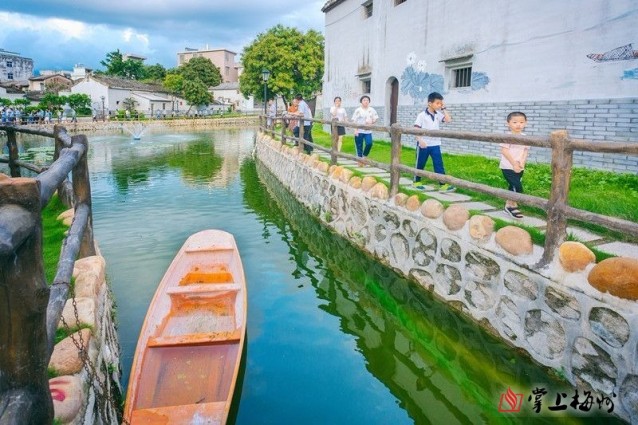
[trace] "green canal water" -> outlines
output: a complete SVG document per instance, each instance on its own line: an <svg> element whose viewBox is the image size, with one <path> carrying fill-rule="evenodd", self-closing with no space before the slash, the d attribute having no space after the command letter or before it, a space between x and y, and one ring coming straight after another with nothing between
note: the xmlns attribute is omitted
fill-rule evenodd
<svg viewBox="0 0 638 425"><path fill-rule="evenodd" d="M116 299L123 369L122 384L127 385L136 342L149 302L170 261L189 235L205 228L220 228L234 234L243 259L248 286L248 325L245 367L235 420L237 424L431 424L555 423L611 422L612 418L602 417L595 401L590 413L580 413L569 405L575 389L558 381L510 347L505 346L428 293L362 253L317 222L252 155L254 147L253 130L219 130L199 133L147 134L135 142L128 136L90 136L90 164L95 234L107 263L107 275ZM522 396L522 410L517 413L498 412L507 388ZM547 391L538 414L528 398L536 387ZM567 411L555 413L547 408L557 404L556 393L567 393ZM21 149L40 146L42 142L25 142Z"/></svg>

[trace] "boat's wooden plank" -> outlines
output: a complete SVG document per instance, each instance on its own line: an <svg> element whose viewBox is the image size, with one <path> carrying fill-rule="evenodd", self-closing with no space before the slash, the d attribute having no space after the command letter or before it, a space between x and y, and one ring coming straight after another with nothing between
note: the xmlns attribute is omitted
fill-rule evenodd
<svg viewBox="0 0 638 425"><path fill-rule="evenodd" d="M148 339L148 347L174 346L187 345L198 345L212 343L238 341L240 340L242 333L242 329L238 329L226 332L206 333L201 333L163 337L153 337Z"/></svg>
<svg viewBox="0 0 638 425"><path fill-rule="evenodd" d="M193 253L208 252L231 251L235 249L233 246L206 246L202 247L198 247L188 248L183 251L187 254Z"/></svg>
<svg viewBox="0 0 638 425"><path fill-rule="evenodd" d="M193 284L185 286L179 286L167 288L166 293L169 294L180 294L201 293L205 293L228 292L237 291L241 290L241 285L234 283L223 284L213 283L202 283L200 284Z"/></svg>
<svg viewBox="0 0 638 425"><path fill-rule="evenodd" d="M142 368L140 372L139 392L133 408L138 409L228 401L231 397L230 391L233 383L235 365L238 359L239 349L239 343L219 344L148 348Z"/></svg>
<svg viewBox="0 0 638 425"><path fill-rule="evenodd" d="M205 403L165 407L153 408L134 410L131 419L131 425L155 425L174 424L191 423L191 418L196 417L202 421L197 423L210 424L222 424L227 403L223 402L214 402L210 403Z"/></svg>

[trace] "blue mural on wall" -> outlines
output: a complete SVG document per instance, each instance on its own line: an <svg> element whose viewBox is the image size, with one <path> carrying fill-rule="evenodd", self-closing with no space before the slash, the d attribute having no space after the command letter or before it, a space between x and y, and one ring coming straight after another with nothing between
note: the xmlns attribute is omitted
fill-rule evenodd
<svg viewBox="0 0 638 425"><path fill-rule="evenodd" d="M490 80L486 73L480 72L472 72L471 77L471 89L473 90L477 90L482 89L486 87L490 81Z"/></svg>
<svg viewBox="0 0 638 425"><path fill-rule="evenodd" d="M407 66L404 70L401 76L401 93L409 95L413 99L415 103L422 103L426 101L428 94L435 91L445 95L444 82L444 77L440 74L430 73L426 72L426 62L422 60L418 61L415 53L411 52L407 57ZM466 91L468 92L483 89L489 84L490 80L486 73L478 72L472 72L471 77L471 86Z"/></svg>
<svg viewBox="0 0 638 425"><path fill-rule="evenodd" d="M621 79L634 79L638 80L638 68L633 68L635 69L624 70L624 73Z"/></svg>
<svg viewBox="0 0 638 425"><path fill-rule="evenodd" d="M590 59L596 62L607 62L616 61L633 60L638 59L638 50L634 50L631 42L629 44L615 48L604 53L592 53L585 55ZM621 79L638 79L638 68L624 70Z"/></svg>

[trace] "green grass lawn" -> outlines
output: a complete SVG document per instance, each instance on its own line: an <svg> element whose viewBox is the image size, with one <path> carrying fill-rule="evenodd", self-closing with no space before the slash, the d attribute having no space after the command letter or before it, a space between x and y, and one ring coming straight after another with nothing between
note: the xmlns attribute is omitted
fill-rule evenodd
<svg viewBox="0 0 638 425"><path fill-rule="evenodd" d="M638 175L599 171L582 168L573 168L571 186L568 201L570 206L583 210L633 221L638 221ZM443 157L446 173L452 176L477 183L482 183L493 187L506 189L507 185L500 171L498 158L488 158L476 155L444 154ZM524 181L524 193L548 199L551 185L551 169L549 164L537 164L531 163L526 166ZM636 238L610 231L597 225L570 221L570 224L589 229L612 239L634 242L638 242ZM389 163L391 156L391 146L389 142L375 140L370 156L373 160ZM459 193L470 195L475 199L501 208L505 201L489 195L458 188ZM316 124L313 128L313 138L316 143L327 147L331 146L331 136ZM404 146L401 153L401 163L413 167L415 160L415 150ZM344 136L342 152L355 155L354 138L351 134ZM524 214L545 218L545 212L538 208L522 206ZM401 189L407 193L416 193L425 198L423 192ZM433 172L430 160L425 169Z"/></svg>
<svg viewBox="0 0 638 425"><path fill-rule="evenodd" d="M43 240L43 252L46 281L51 284L55 276L63 240L65 236L64 234L68 227L56 219L59 214L68 209L59 199L55 194L49 203L42 212Z"/></svg>

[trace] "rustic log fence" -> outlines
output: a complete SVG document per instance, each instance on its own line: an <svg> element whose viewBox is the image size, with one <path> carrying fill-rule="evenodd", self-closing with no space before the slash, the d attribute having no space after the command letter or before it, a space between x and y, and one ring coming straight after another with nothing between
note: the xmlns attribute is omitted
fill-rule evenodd
<svg viewBox="0 0 638 425"><path fill-rule="evenodd" d="M285 121L291 117L285 115L275 118L273 122L282 121L282 127L279 135L275 130L275 125L270 129L266 127L266 116L260 115L260 131L280 140L283 144L290 140L299 145L301 149L306 145L331 154L330 164L336 164L338 158L354 160L388 171L390 175L390 184L389 191L391 198L398 193L401 174L416 175L469 190L487 194L504 200L508 199L542 209L547 213L547 223L543 255L536 267L544 267L553 261L557 248L567 239L567 220L572 219L603 226L611 230L638 237L638 223L626 220L594 213L571 207L567 204L571 178L574 151L621 154L638 156L638 143L570 139L566 130L553 131L548 137L457 131L429 130L402 127L396 123L389 126L376 126L316 119L304 119L304 120L331 126L331 148L303 140L303 125L299 126L300 132L299 137L286 135ZM430 172L401 164L400 159L402 144L402 135L439 137L461 141L465 140L480 141L499 144L506 143L551 149L552 153L551 159L552 181L549 199L508 191L446 175ZM337 126L356 129L362 129L389 134L391 142L391 160L389 164L340 152L337 149Z"/></svg>
<svg viewBox="0 0 638 425"><path fill-rule="evenodd" d="M0 162L8 163L12 179L0 179L0 424L44 424L53 422L53 404L49 388L47 367L53 350L56 329L68 296L75 259L95 255L92 221L91 193L87 160L88 143L85 135L69 136L64 127L56 126L52 132L20 126L0 126L7 136L8 158L0 158ZM74 220L64 241L55 277L49 288L45 279L42 249L42 225L41 212L57 189L63 203L75 208ZM31 134L53 138L55 142L54 162L50 166L41 168L18 159L16 133ZM21 177L21 167L38 173L35 178ZM72 176L72 184L67 180L70 172Z"/></svg>

